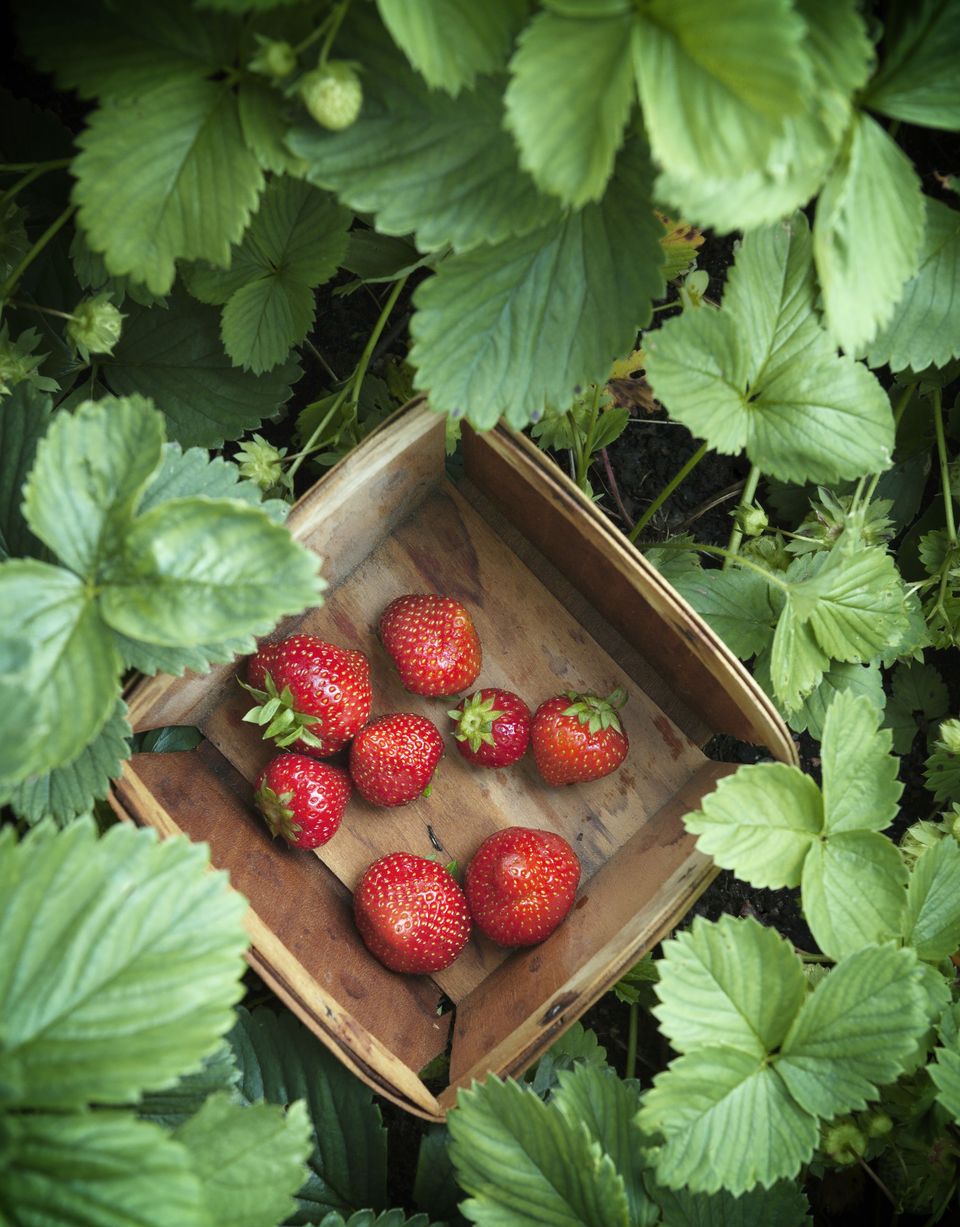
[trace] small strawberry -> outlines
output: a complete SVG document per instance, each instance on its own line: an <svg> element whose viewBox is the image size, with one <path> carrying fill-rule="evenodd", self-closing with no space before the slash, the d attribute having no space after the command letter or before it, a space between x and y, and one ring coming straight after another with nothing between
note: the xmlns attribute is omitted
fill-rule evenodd
<svg viewBox="0 0 960 1227"><path fill-rule="evenodd" d="M529 745L531 718L530 711L521 698L512 692L497 688L485 688L475 692L448 714L456 723L454 734L459 752L468 761L480 766L499 768L509 765L521 758Z"/></svg>
<svg viewBox="0 0 960 1227"><path fill-rule="evenodd" d="M470 918L464 894L447 869L438 863L406 852L395 852L376 861L367 868L354 895L354 914L360 934L371 953L392 971L418 974L436 972L450 965L462 951L470 935Z"/></svg>
<svg viewBox="0 0 960 1227"><path fill-rule="evenodd" d="M315 848L327 842L339 829L344 809L353 789L347 772L303 755L284 752L271 760L256 779L254 801L274 837L280 835L292 845L305 848Z"/></svg>
<svg viewBox="0 0 960 1227"><path fill-rule="evenodd" d="M247 683L240 682L258 701L258 705L246 713L243 720L263 726L263 739L272 739L281 748L289 747L319 757L331 755L342 749L368 719L372 700L369 664L362 652L342 648L307 634L299 634L278 643L265 644L247 663Z"/></svg>
<svg viewBox="0 0 960 1227"><path fill-rule="evenodd" d="M537 710L532 721L531 738L535 762L545 783L552 786L596 780L614 771L625 758L628 748L628 738L615 711L626 702L626 693L618 688L607 699L571 691L547 700Z"/></svg>
<svg viewBox="0 0 960 1227"><path fill-rule="evenodd" d="M580 877L580 865L574 850L565 839L549 831L516 826L498 831L482 843L467 866L465 878L465 891L471 915L479 930L501 946L526 946L541 942L556 929L572 907Z"/></svg>
<svg viewBox="0 0 960 1227"><path fill-rule="evenodd" d="M409 692L431 696L449 696L463 691L473 683L480 672L482 657L480 642L470 615L463 605L451 598L432 594L408 594L395 599L380 617L379 630L384 647L396 666L403 684Z"/></svg>
<svg viewBox="0 0 960 1227"><path fill-rule="evenodd" d="M401 806L429 791L431 780L444 748L442 736L430 720L412 713L396 713L381 717L363 728L353 740L350 751L350 773L358 792L371 803L382 806Z"/></svg>

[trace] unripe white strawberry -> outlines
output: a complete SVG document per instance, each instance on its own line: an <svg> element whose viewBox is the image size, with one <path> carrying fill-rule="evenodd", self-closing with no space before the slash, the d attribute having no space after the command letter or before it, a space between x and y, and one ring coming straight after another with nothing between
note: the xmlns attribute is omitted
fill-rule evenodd
<svg viewBox="0 0 960 1227"><path fill-rule="evenodd" d="M358 117L363 101L362 85L352 66L344 61L333 61L304 75L299 84L300 95L311 116L322 126L333 131L342 130L352 125Z"/></svg>

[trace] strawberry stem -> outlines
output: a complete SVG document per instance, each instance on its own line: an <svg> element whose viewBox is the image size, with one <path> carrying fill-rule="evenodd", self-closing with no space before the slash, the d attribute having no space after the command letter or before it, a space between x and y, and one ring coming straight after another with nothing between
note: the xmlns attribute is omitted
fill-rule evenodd
<svg viewBox="0 0 960 1227"><path fill-rule="evenodd" d="M564 692L573 702L563 712L563 716L575 716L581 724L587 725L591 734L608 728L622 733L622 726L616 711L627 702L627 692L618 686L606 699L590 694L583 694L573 691Z"/></svg>
<svg viewBox="0 0 960 1227"><path fill-rule="evenodd" d="M268 671L265 675L265 690L257 689L238 678L240 685L258 701L256 706L249 709L242 718L245 722L257 724L263 729L261 736L265 740L273 740L277 746L284 748L299 740L309 746L319 747L323 742L306 726L318 723L319 717L297 710L291 690L287 685L279 693L271 676Z"/></svg>
<svg viewBox="0 0 960 1227"><path fill-rule="evenodd" d="M506 712L494 708L495 699L482 697L480 690L463 703L461 707L448 712L448 716L456 722L454 736L458 741L467 742L471 751L476 752L482 744L496 745L492 729L496 720L503 716Z"/></svg>

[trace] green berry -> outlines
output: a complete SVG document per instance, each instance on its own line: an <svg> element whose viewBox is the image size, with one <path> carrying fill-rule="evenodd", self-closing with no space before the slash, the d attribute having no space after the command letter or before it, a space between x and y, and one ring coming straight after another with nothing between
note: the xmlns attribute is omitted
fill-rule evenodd
<svg viewBox="0 0 960 1227"><path fill-rule="evenodd" d="M306 108L319 125L333 131L339 131L352 125L358 117L363 101L362 85L352 66L345 62L335 61L304 75L299 84L299 91Z"/></svg>
<svg viewBox="0 0 960 1227"><path fill-rule="evenodd" d="M871 1138L879 1138L887 1135L893 1130L893 1121L886 1112L877 1110L867 1115L863 1121L867 1136Z"/></svg>
<svg viewBox="0 0 960 1227"><path fill-rule="evenodd" d="M768 525L768 518L764 510L757 504L750 506L741 506L736 509L735 518L737 525L746 536L759 537L766 529Z"/></svg>
<svg viewBox="0 0 960 1227"><path fill-rule="evenodd" d="M259 49L247 67L252 71L267 76L276 81L280 81L291 75L297 67L297 57L289 42L271 40L258 35Z"/></svg>
<svg viewBox="0 0 960 1227"><path fill-rule="evenodd" d="M254 434L251 440L246 441L234 457L244 478L254 481L264 492L270 490L281 483L284 475L282 461L287 449L277 449L258 434Z"/></svg>
<svg viewBox="0 0 960 1227"><path fill-rule="evenodd" d="M93 298L82 300L74 310L66 331L69 342L84 360L88 362L92 353L111 354L121 335L124 316L110 300L108 294L100 294Z"/></svg>
<svg viewBox="0 0 960 1227"><path fill-rule="evenodd" d="M863 1131L849 1118L841 1118L826 1128L823 1135L822 1150L836 1162L840 1164L856 1163L858 1157L863 1155L866 1149L867 1139Z"/></svg>

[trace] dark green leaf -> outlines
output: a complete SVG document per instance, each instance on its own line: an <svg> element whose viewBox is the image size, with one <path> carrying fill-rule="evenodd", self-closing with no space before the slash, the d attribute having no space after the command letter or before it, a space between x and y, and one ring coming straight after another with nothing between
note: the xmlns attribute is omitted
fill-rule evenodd
<svg viewBox="0 0 960 1227"><path fill-rule="evenodd" d="M737 1197L722 1189L711 1195L693 1194L683 1190L676 1191L657 1187L651 1192L663 1212L662 1227L770 1227L801 1227L811 1221L808 1216L809 1205L801 1187L795 1181L780 1181L768 1189L759 1186Z"/></svg>
<svg viewBox="0 0 960 1227"><path fill-rule="evenodd" d="M866 94L867 105L889 116L912 123L951 130L960 127L960 88L956 68L960 55L960 8L950 0L894 0L886 14L885 59Z"/></svg>
<svg viewBox="0 0 960 1227"><path fill-rule="evenodd" d="M891 690L886 706L884 726L892 730L894 752L901 755L909 753L919 727L926 729L929 722L937 721L947 714L949 703L948 691L938 671L932 665L913 662L908 664L898 664L893 672Z"/></svg>
<svg viewBox="0 0 960 1227"><path fill-rule="evenodd" d="M170 1088L145 1094L136 1107L140 1117L175 1129L196 1113L212 1093L222 1092L235 1097L239 1074L230 1045L225 1042L212 1055L205 1059L201 1068L192 1074L184 1075Z"/></svg>
<svg viewBox="0 0 960 1227"><path fill-rule="evenodd" d="M28 383L21 383L0 403L0 556L42 555L43 547L30 530L21 510L22 487L33 465L37 446L47 430L52 419L52 400Z"/></svg>

